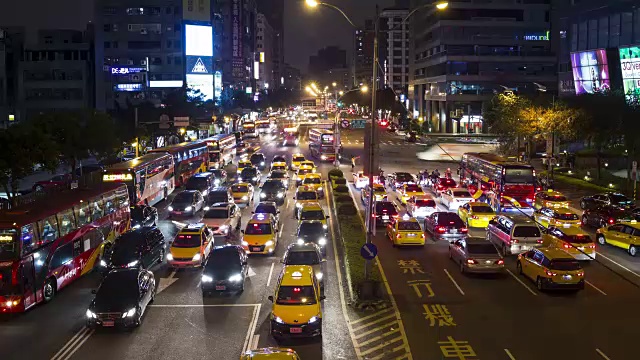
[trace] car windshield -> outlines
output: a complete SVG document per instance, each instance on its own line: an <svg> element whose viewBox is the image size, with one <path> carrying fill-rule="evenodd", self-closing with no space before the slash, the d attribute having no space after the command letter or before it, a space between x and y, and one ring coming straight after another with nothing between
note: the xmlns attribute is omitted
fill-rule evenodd
<svg viewBox="0 0 640 360"><path fill-rule="evenodd" d="M123 236L116 241L111 250L111 254L110 261L113 266L120 266L128 264L132 261L137 259L140 249L140 239L135 236Z"/></svg>
<svg viewBox="0 0 640 360"><path fill-rule="evenodd" d="M98 298L106 303L121 303L121 299L137 299L138 295L137 272L131 273L128 271L123 272L118 271L112 272L107 275L102 282L96 294L96 298Z"/></svg>
<svg viewBox="0 0 640 360"><path fill-rule="evenodd" d="M303 184L321 184L321 179L317 177L308 177L304 179Z"/></svg>
<svg viewBox="0 0 640 360"><path fill-rule="evenodd" d="M301 162L305 160L304 156L293 156L292 161L299 162Z"/></svg>
<svg viewBox="0 0 640 360"><path fill-rule="evenodd" d="M7 229L3 230L0 230L0 261L5 260L12 260L18 258L18 242L16 237L17 231L14 229Z"/></svg>
<svg viewBox="0 0 640 360"><path fill-rule="evenodd" d="M410 185L406 185L405 189L406 189L407 192L422 192L422 190L418 185L412 184Z"/></svg>
<svg viewBox="0 0 640 360"><path fill-rule="evenodd" d="M561 220L579 220L579 216L577 214L571 213L559 213L554 216L554 218Z"/></svg>
<svg viewBox="0 0 640 360"><path fill-rule="evenodd" d="M374 185L374 192L381 192L386 193L386 189L383 186L379 185Z"/></svg>
<svg viewBox="0 0 640 360"><path fill-rule="evenodd" d="M199 190L207 187L207 179L203 177L192 177L187 181L186 188L188 190Z"/></svg>
<svg viewBox="0 0 640 360"><path fill-rule="evenodd" d="M299 229L299 234L302 235L323 235L324 233L324 226L322 223L318 222L304 222L300 224Z"/></svg>
<svg viewBox="0 0 640 360"><path fill-rule="evenodd" d="M234 250L230 251L225 249L223 250L214 250L209 256L205 267L207 270L218 271L226 271L237 269L239 273L241 267L238 252Z"/></svg>
<svg viewBox="0 0 640 360"><path fill-rule="evenodd" d="M306 210L301 212L300 217L301 220L325 220L325 216L322 210Z"/></svg>
<svg viewBox="0 0 640 360"><path fill-rule="evenodd" d="M255 209L254 213L259 213L274 214L274 216L277 212L277 210L276 206L267 204L259 204Z"/></svg>
<svg viewBox="0 0 640 360"><path fill-rule="evenodd" d="M244 193L248 192L248 186L246 185L235 185L231 187L232 192L237 193Z"/></svg>
<svg viewBox="0 0 640 360"><path fill-rule="evenodd" d="M302 191L297 193L296 198L298 200L316 200L317 198L317 193L314 191Z"/></svg>
<svg viewBox="0 0 640 360"><path fill-rule="evenodd" d="M575 235L568 235L563 237L563 241L564 240L571 243L578 244L592 243L592 241L589 235L585 234L577 234Z"/></svg>
<svg viewBox="0 0 640 360"><path fill-rule="evenodd" d="M262 191L272 192L276 191L283 190L283 186L281 181L277 180L268 180L263 184L262 189Z"/></svg>
<svg viewBox="0 0 640 360"><path fill-rule="evenodd" d="M274 156L272 160L272 163L279 162L286 162L286 159L282 156Z"/></svg>
<svg viewBox="0 0 640 360"><path fill-rule="evenodd" d="M513 236L516 237L540 237L540 231L538 227L537 226L523 225L519 225L521 226L516 226L513 231Z"/></svg>
<svg viewBox="0 0 640 360"><path fill-rule="evenodd" d="M613 194L609 196L612 203L631 203L630 199L623 195L617 194Z"/></svg>
<svg viewBox="0 0 640 360"><path fill-rule="evenodd" d="M562 202L567 201L567 198L563 195L548 195L546 198L546 200L554 202Z"/></svg>
<svg viewBox="0 0 640 360"><path fill-rule="evenodd" d="M471 197L471 195L468 191L464 190L455 190L457 191L453 191L453 193L454 197Z"/></svg>
<svg viewBox="0 0 640 360"><path fill-rule="evenodd" d="M549 267L550 269L555 270L561 270L565 271L580 270L581 268L580 264L577 261L569 259L554 259L556 260L551 260Z"/></svg>
<svg viewBox="0 0 640 360"><path fill-rule="evenodd" d="M475 205L470 207L474 213L493 213L493 211L491 207L487 205Z"/></svg>
<svg viewBox="0 0 640 360"><path fill-rule="evenodd" d="M199 247L201 244L201 238L200 234L191 233L187 234L179 234L175 239L171 247L184 248L188 248Z"/></svg>
<svg viewBox="0 0 640 360"><path fill-rule="evenodd" d="M289 251L286 257L285 265L316 265L320 263L319 257L316 251Z"/></svg>
<svg viewBox="0 0 640 360"><path fill-rule="evenodd" d="M268 223L251 223L253 224L248 224L246 230L245 229L245 234L252 235L267 235L272 234L272 229L270 224Z"/></svg>
<svg viewBox="0 0 640 360"><path fill-rule="evenodd" d="M402 172L400 173L396 173L396 181L402 182L406 182L413 181L413 178L411 174Z"/></svg>
<svg viewBox="0 0 640 360"><path fill-rule="evenodd" d="M244 168L241 172L241 177L251 177L256 176L257 172L258 171L254 168L252 167L250 168Z"/></svg>
<svg viewBox="0 0 640 360"><path fill-rule="evenodd" d="M253 162L260 162L264 161L264 155L260 154L253 154L252 156L251 154L250 161Z"/></svg>
<svg viewBox="0 0 640 360"><path fill-rule="evenodd" d="M415 202L415 206L420 207L436 207L436 204L434 200L416 200Z"/></svg>
<svg viewBox="0 0 640 360"><path fill-rule="evenodd" d="M286 174L283 172L277 171L273 171L275 172L271 172L270 177L274 179L281 179L286 178Z"/></svg>
<svg viewBox="0 0 640 360"><path fill-rule="evenodd" d="M247 167L252 166L251 162L243 161L238 163L238 168L241 169Z"/></svg>
<svg viewBox="0 0 640 360"><path fill-rule="evenodd" d="M464 224L458 215L454 213L448 213L440 212L442 213L438 213L437 221L437 225L446 226L450 226L452 225L458 227L462 227Z"/></svg>
<svg viewBox="0 0 640 360"><path fill-rule="evenodd" d="M398 224L398 230L403 231L419 231L422 229L421 228L418 222L412 222L400 221Z"/></svg>
<svg viewBox="0 0 640 360"><path fill-rule="evenodd" d="M382 213L384 212L393 215L397 214L397 211L394 205L390 202L378 202L375 204L376 208L376 213Z"/></svg>
<svg viewBox="0 0 640 360"><path fill-rule="evenodd" d="M488 244L467 244L467 251L471 254L493 255L497 255L497 251L495 247L495 246L490 243L486 243Z"/></svg>
<svg viewBox="0 0 640 360"><path fill-rule="evenodd" d="M193 193L189 192L180 192L182 193L178 193L174 198L173 202L176 203L188 203L192 202L193 198Z"/></svg>
<svg viewBox="0 0 640 360"><path fill-rule="evenodd" d="M225 208L219 209L215 209L215 208L206 211L203 216L203 218L208 219L225 219L229 217L229 213L227 209Z"/></svg>
<svg viewBox="0 0 640 360"><path fill-rule="evenodd" d="M311 305L316 304L315 293L313 286L279 286L277 298L276 303L279 305Z"/></svg>
<svg viewBox="0 0 640 360"><path fill-rule="evenodd" d="M209 194L208 199L210 203L225 202L229 201L229 197L227 192L225 191L217 191Z"/></svg>

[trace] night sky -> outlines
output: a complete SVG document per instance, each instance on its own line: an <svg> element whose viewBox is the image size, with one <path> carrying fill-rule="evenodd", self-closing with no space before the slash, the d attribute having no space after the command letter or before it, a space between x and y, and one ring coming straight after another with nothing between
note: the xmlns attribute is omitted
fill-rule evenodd
<svg viewBox="0 0 640 360"><path fill-rule="evenodd" d="M345 19L335 10L323 6L313 9L305 8L303 0L285 0L285 61L301 69L304 73L307 69L309 55L315 54L318 49L330 45L337 45L348 51L350 57L353 50L353 29ZM55 28L84 29L87 23L92 19L93 5L91 0L3 0L0 15L0 26L15 26L26 25L38 28ZM376 0L325 0L342 8L358 26L363 26L365 18L373 18ZM393 6L394 0L377 0L381 8Z"/></svg>

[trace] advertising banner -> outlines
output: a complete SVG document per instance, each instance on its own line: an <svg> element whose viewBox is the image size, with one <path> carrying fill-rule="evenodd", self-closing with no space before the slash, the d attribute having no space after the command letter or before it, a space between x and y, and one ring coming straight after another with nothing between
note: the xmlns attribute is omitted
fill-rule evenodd
<svg viewBox="0 0 640 360"><path fill-rule="evenodd" d="M623 85L624 91L628 98L634 97L637 98L640 96L640 47L636 46L621 48L619 50L621 66Z"/></svg>
<svg viewBox="0 0 640 360"><path fill-rule="evenodd" d="M242 19L241 15L242 11L241 0L232 0L231 17L231 25L232 29L231 33L232 39L232 76L236 78L241 78L245 75L243 55L242 32Z"/></svg>
<svg viewBox="0 0 640 360"><path fill-rule="evenodd" d="M587 51L571 53L571 59L575 89L576 95L587 93L595 93L610 89L610 80L608 63L605 49L599 49Z"/></svg>
<svg viewBox="0 0 640 360"><path fill-rule="evenodd" d="M205 100L214 100L214 94L213 45L212 26L185 24L185 66L186 82L188 87L201 93Z"/></svg>

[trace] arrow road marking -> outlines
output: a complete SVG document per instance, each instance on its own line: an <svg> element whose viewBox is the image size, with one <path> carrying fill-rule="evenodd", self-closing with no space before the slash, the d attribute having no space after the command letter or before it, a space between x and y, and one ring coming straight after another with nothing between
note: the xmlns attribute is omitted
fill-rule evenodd
<svg viewBox="0 0 640 360"><path fill-rule="evenodd" d="M156 291L156 294L161 292L163 291L179 279L173 277L176 275L176 270L172 270L172 271L167 278L160 278L159 284Z"/></svg>

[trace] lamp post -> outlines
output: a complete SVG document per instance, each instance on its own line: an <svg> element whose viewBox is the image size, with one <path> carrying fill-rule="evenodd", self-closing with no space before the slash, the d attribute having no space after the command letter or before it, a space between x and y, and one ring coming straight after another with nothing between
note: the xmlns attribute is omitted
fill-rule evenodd
<svg viewBox="0 0 640 360"><path fill-rule="evenodd" d="M548 169L548 173L547 177L551 180L551 183L553 183L554 176L554 172L553 159L555 159L555 141L556 143L555 129L556 125L554 124L551 130L551 137L550 141L551 141L550 147L551 151L550 158L548 158L547 162ZM539 84L534 82L533 84L536 86L536 90L542 94L547 92L546 86ZM555 111L555 95L552 95L552 107ZM547 186L549 186L550 181L547 181Z"/></svg>

